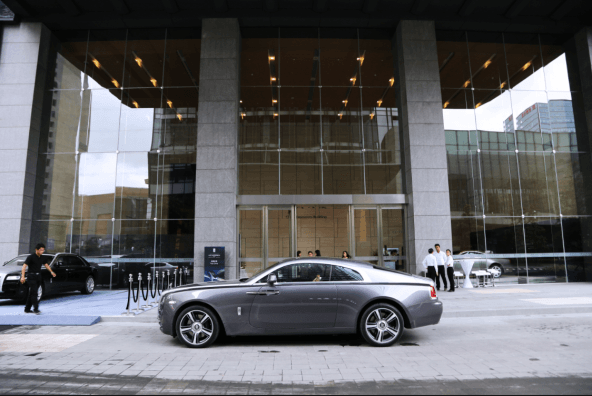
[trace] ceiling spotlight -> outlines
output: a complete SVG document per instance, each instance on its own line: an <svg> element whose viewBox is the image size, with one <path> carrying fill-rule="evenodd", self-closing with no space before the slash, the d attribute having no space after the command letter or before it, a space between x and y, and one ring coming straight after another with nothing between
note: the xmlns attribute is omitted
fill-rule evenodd
<svg viewBox="0 0 592 396"><path fill-rule="evenodd" d="M351 81L354 86L356 82L356 78L354 77L349 79L351 80L349 81Z"/></svg>
<svg viewBox="0 0 592 396"><path fill-rule="evenodd" d="M507 85L506 82L502 82L501 86L500 84L500 89L502 89Z"/></svg>
<svg viewBox="0 0 592 396"><path fill-rule="evenodd" d="M246 117L246 113L241 113L241 119L244 119Z"/></svg>
<svg viewBox="0 0 592 396"><path fill-rule="evenodd" d="M483 66L485 69L493 62L491 60L487 60Z"/></svg>
<svg viewBox="0 0 592 396"><path fill-rule="evenodd" d="M343 100L342 102L346 107L348 103L348 100Z"/></svg>
<svg viewBox="0 0 592 396"><path fill-rule="evenodd" d="M117 80L114 79L111 81L113 85L117 88L119 88L119 84Z"/></svg>
<svg viewBox="0 0 592 396"><path fill-rule="evenodd" d="M382 100L379 100L377 101L378 107L382 107L381 106L383 102Z"/></svg>
<svg viewBox="0 0 592 396"><path fill-rule="evenodd" d="M272 103L274 103L274 104L278 102L278 100L274 99L273 98Z"/></svg>
<svg viewBox="0 0 592 396"><path fill-rule="evenodd" d="M478 103L475 107L476 109L480 107L482 104L483 103Z"/></svg>
<svg viewBox="0 0 592 396"><path fill-rule="evenodd" d="M182 115L181 114L177 114L177 118L180 120L178 121L182 121Z"/></svg>
<svg viewBox="0 0 592 396"><path fill-rule="evenodd" d="M522 71L524 71L528 69L532 64L532 62L530 61L528 62L522 67Z"/></svg>
<svg viewBox="0 0 592 396"><path fill-rule="evenodd" d="M97 59L93 59L92 61L95 66L100 69L101 67L101 65Z"/></svg>
<svg viewBox="0 0 592 396"><path fill-rule="evenodd" d="M138 57L136 57L135 60L139 67L142 67L142 59L141 59Z"/></svg>
<svg viewBox="0 0 592 396"><path fill-rule="evenodd" d="M447 108L450 104L450 103L448 100L446 103L445 101L444 108Z"/></svg>
<svg viewBox="0 0 592 396"><path fill-rule="evenodd" d="M241 105L243 102L241 99L240 101Z"/></svg>
<svg viewBox="0 0 592 396"><path fill-rule="evenodd" d="M269 56L269 61L274 61L275 60L275 56Z"/></svg>
<svg viewBox="0 0 592 396"><path fill-rule="evenodd" d="M139 104L135 101L132 102L135 107L138 108L139 108Z"/></svg>
<svg viewBox="0 0 592 396"><path fill-rule="evenodd" d="M390 79L389 80L391 88L394 84L395 80L396 79L392 78Z"/></svg>
<svg viewBox="0 0 592 396"><path fill-rule="evenodd" d="M376 114L372 113L370 115L370 119L373 120L373 119L375 115Z"/></svg>
<svg viewBox="0 0 592 396"><path fill-rule="evenodd" d="M171 100L167 100L167 104L168 104L170 108L173 108L173 102Z"/></svg>
<svg viewBox="0 0 592 396"><path fill-rule="evenodd" d="M466 88L472 83L470 82L472 81L468 80L464 83L463 87Z"/></svg>
<svg viewBox="0 0 592 396"><path fill-rule="evenodd" d="M338 115L340 119L341 120L343 116L342 112L341 114L340 112Z"/></svg>
<svg viewBox="0 0 592 396"><path fill-rule="evenodd" d="M155 78L151 78L150 80L154 87L157 87L157 80Z"/></svg>
<svg viewBox="0 0 592 396"><path fill-rule="evenodd" d="M280 115L278 113L274 113L274 117L276 117Z"/></svg>
<svg viewBox="0 0 592 396"><path fill-rule="evenodd" d="M276 81L277 80L276 77L271 77L271 81Z"/></svg>

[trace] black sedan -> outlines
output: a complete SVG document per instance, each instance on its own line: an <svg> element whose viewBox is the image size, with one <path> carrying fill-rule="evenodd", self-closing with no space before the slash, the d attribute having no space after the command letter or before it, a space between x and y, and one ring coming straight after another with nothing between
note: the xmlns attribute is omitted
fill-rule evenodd
<svg viewBox="0 0 592 396"><path fill-rule="evenodd" d="M43 266L41 270L43 281L38 290L39 298L48 295L71 291L79 291L85 294L92 294L95 288L96 269L92 268L86 260L76 254L62 253L43 255L50 258L50 266L57 276L53 279L49 273ZM20 280L23 264L28 255L22 255L4 263L0 270L0 299L9 299L22 300L26 299L28 291L27 283L21 285Z"/></svg>

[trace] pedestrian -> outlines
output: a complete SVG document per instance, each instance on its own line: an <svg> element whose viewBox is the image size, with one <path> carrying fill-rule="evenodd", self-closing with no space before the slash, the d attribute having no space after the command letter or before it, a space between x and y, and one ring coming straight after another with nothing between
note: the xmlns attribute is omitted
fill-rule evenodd
<svg viewBox="0 0 592 396"><path fill-rule="evenodd" d="M446 253L442 252L439 244L435 244L436 251L434 254L438 264L437 270L438 270L436 281L437 289L440 290L440 277L442 277L444 289L445 291L447 288L447 284L446 265L445 267L446 259Z"/></svg>
<svg viewBox="0 0 592 396"><path fill-rule="evenodd" d="M446 267L448 278L450 283L450 287L449 292L454 292L455 290L454 275L454 262L453 258L451 254L451 250L447 248L446 253Z"/></svg>
<svg viewBox="0 0 592 396"><path fill-rule="evenodd" d="M301 251L297 251L297 256L298 258L302 257L302 252Z"/></svg>
<svg viewBox="0 0 592 396"><path fill-rule="evenodd" d="M308 257L313 257L314 255L312 251L308 251Z"/></svg>
<svg viewBox="0 0 592 396"><path fill-rule="evenodd" d="M342 259L350 259L351 257L347 251L343 251L342 255Z"/></svg>
<svg viewBox="0 0 592 396"><path fill-rule="evenodd" d="M426 256L422 263L424 267L427 271L427 277L431 279L435 282L437 277L436 269L437 265L437 263L436 259L434 255L434 251L431 247L428 251L429 254Z"/></svg>
<svg viewBox="0 0 592 396"><path fill-rule="evenodd" d="M321 257L321 253L320 250L315 250L315 253L316 257Z"/></svg>
<svg viewBox="0 0 592 396"><path fill-rule="evenodd" d="M24 313L31 313L40 314L38 292L39 287L42 283L41 268L43 264L53 277L56 277L56 275L49 266L50 258L49 256L43 256L46 246L40 243L35 246L35 254L29 255L23 264L20 283L23 284L27 282L29 288ZM25 275L28 268L28 274L25 280ZM31 312L31 307L33 306L34 310L35 311Z"/></svg>

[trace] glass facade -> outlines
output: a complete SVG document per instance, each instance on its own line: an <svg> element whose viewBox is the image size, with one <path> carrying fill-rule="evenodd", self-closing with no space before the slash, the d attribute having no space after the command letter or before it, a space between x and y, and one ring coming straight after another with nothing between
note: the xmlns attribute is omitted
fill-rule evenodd
<svg viewBox="0 0 592 396"><path fill-rule="evenodd" d="M591 252L583 247L590 238L588 227L590 211L583 198L584 184L579 161L589 153L579 150L572 97L581 93L571 90L565 54L561 47L541 44L538 36L528 38L498 35L489 42L473 42L471 32L452 39L445 33L440 33L438 43L448 163L454 253L459 261L471 258L479 268L500 265L505 273L499 281L516 283L577 281L585 278L583 263L590 263Z"/></svg>
<svg viewBox="0 0 592 396"><path fill-rule="evenodd" d="M78 41L61 43L55 50L55 72L52 92L51 117L48 125L44 125L46 141L41 144L39 163L43 170L37 181L37 210L34 214L32 242L45 241L49 251L63 251L81 254L90 262L99 264L99 272L114 270L113 286L122 285L127 273L148 262L165 262L175 266L194 266L193 241L194 225L199 59L200 55L200 32L169 29L153 30L89 31ZM99 273L99 283L111 278Z"/></svg>
<svg viewBox="0 0 592 396"><path fill-rule="evenodd" d="M367 39L359 30L338 31L319 29L292 29L282 28L266 32L266 38L243 38L241 65L241 119L239 137L239 194L244 195L402 194L401 157L394 87L392 45L390 40ZM247 28L244 33L251 35Z"/></svg>
<svg viewBox="0 0 592 396"><path fill-rule="evenodd" d="M237 195L250 203L237 206L238 277L248 277L274 263L309 251L327 257L342 257L345 251L354 258L399 270L408 270L405 197L402 150L395 90L392 36L359 29L242 29L239 106ZM88 30L77 40L67 39L54 48L55 59L50 116L43 129L36 184L31 243L45 242L49 250L77 253L109 272L108 285L121 285L135 265L158 262L193 267L199 86L201 42L200 31L179 29ZM494 34L485 42L471 39L473 34L438 32L437 50L440 72L452 222L453 250L457 260L472 259L478 267L502 267L502 283L583 281L586 267L591 265L590 236L592 210L584 192L590 154L578 140L577 107L567 70L568 60L561 46L543 44L539 38Z"/></svg>

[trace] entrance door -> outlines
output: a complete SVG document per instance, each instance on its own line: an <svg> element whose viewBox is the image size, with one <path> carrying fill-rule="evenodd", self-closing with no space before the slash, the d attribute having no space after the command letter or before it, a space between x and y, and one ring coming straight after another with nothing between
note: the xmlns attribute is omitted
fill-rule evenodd
<svg viewBox="0 0 592 396"><path fill-rule="evenodd" d="M292 207L269 207L267 211L267 267L271 266L278 262L294 257L294 253L292 249L293 244L292 242L293 214Z"/></svg>

